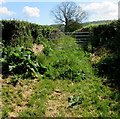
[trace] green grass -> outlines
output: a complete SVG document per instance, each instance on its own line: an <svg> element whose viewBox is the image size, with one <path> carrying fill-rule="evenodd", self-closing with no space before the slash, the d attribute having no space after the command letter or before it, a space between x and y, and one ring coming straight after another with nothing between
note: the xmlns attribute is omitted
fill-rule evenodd
<svg viewBox="0 0 120 119"><path fill-rule="evenodd" d="M79 48L71 49L51 51L48 56L43 53L37 56L37 61L42 63L47 68L47 72L36 79L32 80L33 79L19 79L15 87L13 85L10 78L4 79L3 80L3 118L11 116L20 117L120 117L120 95L119 91L109 87L107 85L103 85L104 80L107 80L102 78L98 78L94 75L92 67L90 61L91 61L90 54L86 52ZM75 106L69 106L71 105L68 99L70 96L79 97L83 101L80 103L76 102Z"/></svg>
<svg viewBox="0 0 120 119"><path fill-rule="evenodd" d="M18 81L22 84L17 85L17 87L14 87L10 84L5 85L7 86L3 86L3 103L5 107L3 111L3 117L6 117L13 113L15 115L13 116L24 117L42 117L53 116L62 117L66 116L79 117L116 117L120 116L120 111L119 104L120 96L117 90L116 91L104 85L102 85L102 80L97 78L84 80L80 82L73 82L69 80L58 80L52 81L54 80L44 79L44 80L40 78L40 79L35 81L35 85L31 88L32 92L28 97L28 98L24 99L23 96L25 90L29 90L30 88L27 84L33 85L33 80L22 80ZM78 109L75 109L71 107L69 107L68 97L73 95L75 96L79 96L83 99L81 104L78 104ZM24 109L21 111L16 109L22 107ZM23 89L24 86L28 86L27 89ZM24 101L25 102L27 103L23 105Z"/></svg>
<svg viewBox="0 0 120 119"><path fill-rule="evenodd" d="M67 79L74 81L78 81L83 80L87 78L93 77L94 75L92 69L92 67L90 63L91 57L90 59L90 54L84 51L83 50L82 48L78 47L72 47L68 49L56 49L50 52L47 56L43 53L39 55L38 54L37 61L38 63L42 63L46 68L47 66L47 70L44 74L44 78L48 77L47 78L55 80L58 79L66 80ZM68 40L70 39L68 36Z"/></svg>

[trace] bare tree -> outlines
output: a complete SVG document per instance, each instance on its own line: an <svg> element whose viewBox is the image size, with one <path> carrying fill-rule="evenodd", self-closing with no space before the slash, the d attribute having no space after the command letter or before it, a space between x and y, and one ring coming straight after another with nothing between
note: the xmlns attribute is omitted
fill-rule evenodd
<svg viewBox="0 0 120 119"><path fill-rule="evenodd" d="M56 9L55 7L51 12L53 16L54 16L57 23L61 23L65 24L65 32L69 31L68 30L68 26L71 25L71 20L79 23L83 22L83 19L84 21L87 17L87 14L84 10L83 11L81 7L74 2L64 2L60 3L57 7L56 5Z"/></svg>

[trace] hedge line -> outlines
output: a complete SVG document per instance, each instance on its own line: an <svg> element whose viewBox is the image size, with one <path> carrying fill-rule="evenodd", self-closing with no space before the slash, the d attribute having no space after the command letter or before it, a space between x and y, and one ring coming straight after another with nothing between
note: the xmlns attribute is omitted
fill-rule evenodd
<svg viewBox="0 0 120 119"><path fill-rule="evenodd" d="M83 29L79 29L75 32L82 31L86 31L93 32L92 36L90 41L93 48L95 48L100 47L104 45L112 50L113 50L118 53L120 50L120 20L115 20L117 21L114 21L110 23L103 24L97 25L91 25L81 28Z"/></svg>
<svg viewBox="0 0 120 119"><path fill-rule="evenodd" d="M95 27L94 26L93 31L92 46L95 47L101 46L105 45L112 50L116 51L116 53L119 53L120 49L120 20L116 21L115 21L109 24L101 25L97 26L99 27Z"/></svg>
<svg viewBox="0 0 120 119"><path fill-rule="evenodd" d="M29 47L34 43L40 44L40 43L42 40L50 38L50 34L54 32L59 32L59 30L50 26L44 25L45 26L41 25L33 24L25 21L13 20L2 20L0 23L0 25L2 29L2 43L3 41L4 45L9 46L7 45L15 46L19 45L20 46L24 46Z"/></svg>
<svg viewBox="0 0 120 119"><path fill-rule="evenodd" d="M117 20L110 23L103 24L97 25L90 25L85 27L81 29L78 29L77 32L82 31L88 31L93 33L91 38L90 41L92 48L92 52L96 54L100 57L100 60L96 62L98 63L93 64L94 67L96 67L98 72L97 73L101 76L109 77L108 78L110 82L112 80L115 85L120 85L119 77L120 71L120 62L119 64L120 58L120 20ZM101 50L104 49L104 51Z"/></svg>

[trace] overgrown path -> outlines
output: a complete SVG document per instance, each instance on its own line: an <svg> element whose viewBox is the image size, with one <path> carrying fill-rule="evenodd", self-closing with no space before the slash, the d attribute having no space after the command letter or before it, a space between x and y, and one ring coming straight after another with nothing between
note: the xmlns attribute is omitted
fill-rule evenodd
<svg viewBox="0 0 120 119"><path fill-rule="evenodd" d="M114 91L110 88L104 85L102 85L102 83L101 79L89 79L83 80L80 82L73 82L69 80L55 80L55 81L47 79L41 80L42 79L30 80L20 80L16 86L14 87L9 81L9 79L7 79L3 81L3 104L4 108L3 113L4 116L21 117L51 117L89 117L93 116L94 117L103 116L107 117L111 116L114 117L118 117L120 110L119 105L120 107L120 103L119 100L120 96L118 92L114 90ZM69 101L69 97L72 96L76 97L70 103ZM80 104L78 99L82 99Z"/></svg>
<svg viewBox="0 0 120 119"><path fill-rule="evenodd" d="M4 79L2 81L2 93L3 111L2 116L3 118L10 117L67 117L120 117L120 93L117 88L116 83L119 87L119 77L120 67L119 63L120 59L120 41L119 43L120 37L120 22L119 20L107 25L101 25L93 27L89 26L78 30L79 31L92 31L94 35L90 44L87 45L89 46L84 48L76 47L72 47L68 49L64 49L64 47L58 44L67 44L67 40L73 44L79 46L76 43L76 39L69 36L65 36L63 33L59 35L60 31L57 29L50 26L42 26L25 22L13 20L2 20L2 29L3 33L2 38L4 42L0 44L3 48L2 53L3 58L1 59L2 63L2 71ZM51 37L62 40L57 41L53 41L49 40ZM93 73L99 74L99 76L108 77L106 78L99 78ZM113 85L116 88L109 87ZM108 82L109 83L113 84L108 86ZM95 53L93 58L92 53ZM93 70L97 70L94 73ZM8 74L10 76L7 78ZM74 40L74 44L72 43ZM33 78L38 77L35 79Z"/></svg>

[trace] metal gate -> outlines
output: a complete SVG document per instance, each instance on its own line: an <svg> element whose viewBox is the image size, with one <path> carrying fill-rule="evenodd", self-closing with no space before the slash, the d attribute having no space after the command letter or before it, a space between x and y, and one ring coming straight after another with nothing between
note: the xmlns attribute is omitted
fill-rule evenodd
<svg viewBox="0 0 120 119"><path fill-rule="evenodd" d="M92 32L63 32L65 33L61 32L59 33L54 33L54 36L52 33L52 38L49 40L51 41L55 44L52 45L54 45L56 49L68 49L72 47L72 48L75 47L80 47L87 48L88 45L92 34ZM60 35L64 35L66 37L63 39L59 38ZM58 36L58 38L55 37Z"/></svg>

